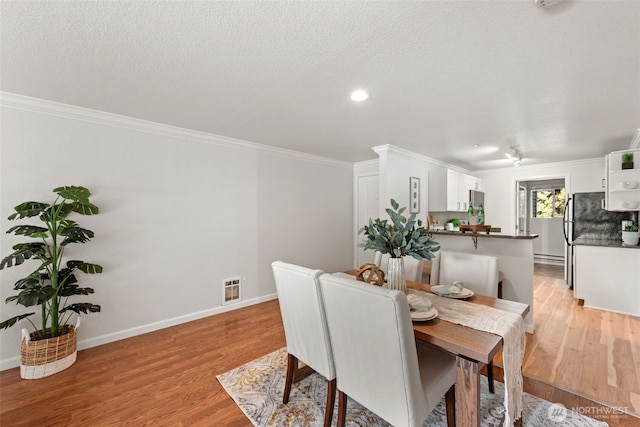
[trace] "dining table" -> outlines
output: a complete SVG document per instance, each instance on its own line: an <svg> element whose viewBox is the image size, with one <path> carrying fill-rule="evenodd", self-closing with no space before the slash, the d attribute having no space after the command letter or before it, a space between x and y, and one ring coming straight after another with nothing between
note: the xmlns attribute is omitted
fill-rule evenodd
<svg viewBox="0 0 640 427"><path fill-rule="evenodd" d="M501 336L447 321L436 317L435 319L419 322L413 321L413 329L416 340L430 344L456 355L456 425L463 427L480 427L481 414L480 407L480 372L482 367L492 361L503 345L503 340ZM529 306L522 303L479 295L474 295L464 301L518 314L524 318L529 311ZM431 292L431 285L407 280L407 288ZM345 273L356 275L356 270L351 270Z"/></svg>

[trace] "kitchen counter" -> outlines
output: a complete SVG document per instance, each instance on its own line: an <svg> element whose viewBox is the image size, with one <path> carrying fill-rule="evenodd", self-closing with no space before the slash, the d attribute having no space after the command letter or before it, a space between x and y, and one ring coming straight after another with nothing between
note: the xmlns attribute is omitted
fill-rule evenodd
<svg viewBox="0 0 640 427"><path fill-rule="evenodd" d="M516 235L503 233L500 232L487 234L481 231L475 234L468 232L463 233L458 231L451 231L435 230L430 232L431 234L436 235L442 235L462 237L479 237L486 238L509 239L534 239L539 236L536 234L527 233L515 234Z"/></svg>
<svg viewBox="0 0 640 427"><path fill-rule="evenodd" d="M574 248L574 297L584 301L584 306L636 316L640 316L640 255L640 251L627 249L639 247L623 247L620 241L616 241L616 246L611 246L576 244Z"/></svg>
<svg viewBox="0 0 640 427"><path fill-rule="evenodd" d="M538 235L534 234L524 234L514 235L496 232L488 235L482 231L476 234L444 231L433 231L432 238L440 244L440 250L493 256L498 259L498 268L502 275L502 295L504 299L527 304L532 308L525 318L525 330L529 333L534 333L533 316L533 269L534 265L533 244Z"/></svg>
<svg viewBox="0 0 640 427"><path fill-rule="evenodd" d="M614 239L601 239L580 237L573 241L573 245L580 246L589 246L612 247L621 248L636 249L640 249L640 245L633 246L623 245L622 240Z"/></svg>

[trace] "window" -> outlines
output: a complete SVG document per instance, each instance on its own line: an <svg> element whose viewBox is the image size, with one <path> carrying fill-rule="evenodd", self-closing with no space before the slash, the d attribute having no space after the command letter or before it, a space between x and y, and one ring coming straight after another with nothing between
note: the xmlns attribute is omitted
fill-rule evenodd
<svg viewBox="0 0 640 427"><path fill-rule="evenodd" d="M566 198L565 189L563 188L554 188L550 189L537 189L531 191L532 205L536 208L532 210L532 218L548 218L563 217Z"/></svg>

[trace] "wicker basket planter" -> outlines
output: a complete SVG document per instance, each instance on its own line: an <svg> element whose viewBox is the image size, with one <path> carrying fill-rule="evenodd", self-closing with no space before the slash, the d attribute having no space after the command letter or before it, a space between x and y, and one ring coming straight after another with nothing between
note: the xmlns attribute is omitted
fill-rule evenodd
<svg viewBox="0 0 640 427"><path fill-rule="evenodd" d="M37 336L35 333L29 334L26 329L22 329L21 359L20 368L21 377L24 379L34 379L43 378L54 374L64 370L71 366L76 360L77 352L77 332L80 322L79 317L75 326L71 325L67 325L63 326L63 334L57 337L41 340L36 340Z"/></svg>

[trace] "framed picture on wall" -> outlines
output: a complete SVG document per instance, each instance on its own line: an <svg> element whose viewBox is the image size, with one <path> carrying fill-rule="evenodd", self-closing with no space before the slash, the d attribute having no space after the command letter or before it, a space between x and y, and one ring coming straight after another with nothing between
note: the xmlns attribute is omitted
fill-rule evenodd
<svg viewBox="0 0 640 427"><path fill-rule="evenodd" d="M417 177L410 177L410 194L409 213L420 213L420 179Z"/></svg>

